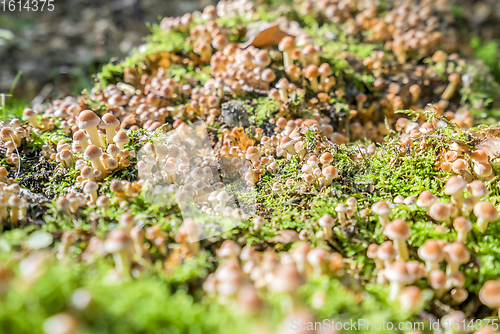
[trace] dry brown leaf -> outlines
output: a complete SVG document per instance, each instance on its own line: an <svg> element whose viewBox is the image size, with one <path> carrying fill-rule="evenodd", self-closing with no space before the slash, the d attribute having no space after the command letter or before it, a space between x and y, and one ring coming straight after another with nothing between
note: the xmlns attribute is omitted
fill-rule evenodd
<svg viewBox="0 0 500 334"><path fill-rule="evenodd" d="M286 37L291 35L281 30L277 24L273 26L268 28L261 31L255 36L245 43L240 44L240 48L246 48L250 46L255 46L253 47L261 48L267 46L271 46L278 45L282 38Z"/></svg>

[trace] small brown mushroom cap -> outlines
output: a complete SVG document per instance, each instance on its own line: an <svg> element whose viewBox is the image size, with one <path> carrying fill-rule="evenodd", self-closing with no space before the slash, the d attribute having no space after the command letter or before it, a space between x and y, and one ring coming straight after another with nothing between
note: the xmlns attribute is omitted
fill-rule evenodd
<svg viewBox="0 0 500 334"><path fill-rule="evenodd" d="M479 293L479 298L482 303L490 308L496 309L500 307L500 282L496 280L490 280L485 283L481 289Z"/></svg>
<svg viewBox="0 0 500 334"><path fill-rule="evenodd" d="M425 261L442 261L444 258L444 253L441 247L437 241L433 239L428 239L417 251L420 258Z"/></svg>
<svg viewBox="0 0 500 334"><path fill-rule="evenodd" d="M451 176L446 183L444 191L446 195L452 195L456 193L458 193L462 191L466 188L467 184L466 183L461 176Z"/></svg>
<svg viewBox="0 0 500 334"><path fill-rule="evenodd" d="M392 211L388 203L382 200L381 200L372 205L372 208L371 208L373 212L374 213L378 215L389 215Z"/></svg>
<svg viewBox="0 0 500 334"><path fill-rule="evenodd" d="M120 229L115 229L111 231L109 236L106 240L104 244L105 250L109 253L113 253L118 252L124 250L128 248L132 245L132 240L128 233Z"/></svg>
<svg viewBox="0 0 500 334"><path fill-rule="evenodd" d="M305 72L306 79L307 78L315 78L319 76L319 74L318 67L315 65L312 65L308 66Z"/></svg>
<svg viewBox="0 0 500 334"><path fill-rule="evenodd" d="M91 127L95 127L100 124L100 119L93 111L89 110L84 110L79 114L78 119L78 127L81 129L87 129Z"/></svg>
<svg viewBox="0 0 500 334"><path fill-rule="evenodd" d="M445 272L439 269L436 269L430 272L428 280L429 280L429 285L434 289L441 289L445 287L447 280L447 278Z"/></svg>
<svg viewBox="0 0 500 334"><path fill-rule="evenodd" d="M479 218L481 218L489 222L495 221L497 220L499 216L498 212L494 206L489 202L478 202L474 207L474 214Z"/></svg>
<svg viewBox="0 0 500 334"><path fill-rule="evenodd" d="M453 225L456 231L458 231L469 232L472 228L472 222L464 217L458 217L454 219Z"/></svg>
<svg viewBox="0 0 500 334"><path fill-rule="evenodd" d="M410 228L408 224L403 219L399 219L399 218L394 220L384 228L384 235L385 235L392 240L403 239L403 240L407 240L410 236Z"/></svg>
<svg viewBox="0 0 500 334"><path fill-rule="evenodd" d="M276 271L271 287L273 291L277 292L288 293L292 293L302 285L305 283L305 279L299 272L294 262L288 264L283 264L279 265Z"/></svg>
<svg viewBox="0 0 500 334"><path fill-rule="evenodd" d="M129 136L125 133L127 132L122 131L118 131L116 135L113 137L113 141L116 143L121 143L125 144L129 142L130 141Z"/></svg>
<svg viewBox="0 0 500 334"><path fill-rule="evenodd" d="M417 201L417 206L426 208L436 203L437 199L437 198L435 195L428 191L423 191L420 195Z"/></svg>
<svg viewBox="0 0 500 334"><path fill-rule="evenodd" d="M85 184L84 189L83 189L85 193L89 193L92 192L97 191L98 187L97 183L92 181L86 181Z"/></svg>
<svg viewBox="0 0 500 334"><path fill-rule="evenodd" d="M458 264L464 264L470 261L470 253L464 245L460 242L454 242L444 247L444 251L446 256L446 261Z"/></svg>
<svg viewBox="0 0 500 334"><path fill-rule="evenodd" d="M386 241L379 246L377 252L377 256L383 261L390 261L394 260L397 254L396 250L392 242L390 241Z"/></svg>
<svg viewBox="0 0 500 334"><path fill-rule="evenodd" d="M371 259L374 259L378 257L377 253L379 248L377 244L373 243L371 244L370 244L367 250L367 257Z"/></svg>
<svg viewBox="0 0 500 334"><path fill-rule="evenodd" d="M102 154L102 150L98 147L95 145L89 145L86 149L84 155L84 159L89 161L100 157Z"/></svg>
<svg viewBox="0 0 500 334"><path fill-rule="evenodd" d="M23 114L22 119L26 121L27 120L34 116L36 116L36 115L32 109L31 108L27 108L23 110Z"/></svg>
<svg viewBox="0 0 500 334"><path fill-rule="evenodd" d="M293 37L289 36L287 36L283 38L278 45L278 49L283 52L284 51L290 51L295 48L295 43Z"/></svg>
<svg viewBox="0 0 500 334"><path fill-rule="evenodd" d="M333 227L334 225L334 221L331 215L329 214L325 214L320 218L318 222L320 226L325 227Z"/></svg>
<svg viewBox="0 0 500 334"><path fill-rule="evenodd" d="M77 130L73 135L73 142L78 145L88 141L89 137L84 131L80 130Z"/></svg>
<svg viewBox="0 0 500 334"><path fill-rule="evenodd" d="M100 127L104 129L111 128L115 128L120 125L120 123L118 119L112 114L110 113L105 113L107 114L103 115L101 120Z"/></svg>
<svg viewBox="0 0 500 334"><path fill-rule="evenodd" d="M450 213L450 209L447 204L442 203L438 203L431 206L429 213L431 217L439 221L444 221L448 219L449 219L451 212Z"/></svg>
<svg viewBox="0 0 500 334"><path fill-rule="evenodd" d="M399 262L394 262L389 265L389 266L385 271L385 275L389 281L394 281L406 284L410 283L412 279L411 275L407 272L406 262L402 261L397 261Z"/></svg>
<svg viewBox="0 0 500 334"><path fill-rule="evenodd" d="M488 195L488 190L482 181L478 180L476 180L472 182L467 186L468 191L472 194L473 197L480 198L484 197Z"/></svg>

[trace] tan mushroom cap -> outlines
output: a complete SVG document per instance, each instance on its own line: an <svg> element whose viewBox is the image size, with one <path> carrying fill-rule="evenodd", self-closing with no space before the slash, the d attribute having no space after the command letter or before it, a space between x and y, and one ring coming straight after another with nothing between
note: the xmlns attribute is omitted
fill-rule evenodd
<svg viewBox="0 0 500 334"><path fill-rule="evenodd" d="M417 252L420 258L425 261L442 261L444 258L444 253L441 247L437 241L433 239L429 239L420 247L419 247Z"/></svg>
<svg viewBox="0 0 500 334"><path fill-rule="evenodd" d="M283 264L279 265L276 271L271 287L273 291L278 292L290 293L295 291L298 288L305 283L305 279L299 272L295 264L293 262L288 264Z"/></svg>
<svg viewBox="0 0 500 334"><path fill-rule="evenodd" d="M447 279L445 272L439 269L435 269L429 273L429 282L430 286L434 289L440 289L444 287L446 285Z"/></svg>
<svg viewBox="0 0 500 334"><path fill-rule="evenodd" d="M372 205L372 208L371 208L373 212L374 213L378 215L387 215L391 213L392 211L388 203L382 200L381 200Z"/></svg>
<svg viewBox="0 0 500 334"><path fill-rule="evenodd" d="M500 281L494 280L490 280L485 283L481 289L479 293L479 298L482 303L490 308L496 309L500 307Z"/></svg>
<svg viewBox="0 0 500 334"><path fill-rule="evenodd" d="M84 110L79 114L78 119L78 127L81 129L87 129L91 127L95 127L100 124L100 119L93 111L89 110Z"/></svg>
<svg viewBox="0 0 500 334"><path fill-rule="evenodd" d="M379 246L377 251L377 255L380 259L384 261L389 260L389 261L395 259L395 258L397 254L396 250L392 242L390 241L386 241Z"/></svg>
<svg viewBox="0 0 500 334"><path fill-rule="evenodd" d="M464 245L463 243L459 242L454 242L444 247L444 251L446 255L446 258L447 262L450 262L458 264L464 264L470 261L470 253Z"/></svg>
<svg viewBox="0 0 500 334"><path fill-rule="evenodd" d="M73 141L74 143L79 145L80 144L87 141L89 138L87 134L83 131L81 130L77 130L73 135Z"/></svg>
<svg viewBox="0 0 500 334"><path fill-rule="evenodd" d="M295 43L293 37L289 36L287 36L283 38L282 39L278 45L278 49L283 52L284 51L290 51L295 48Z"/></svg>
<svg viewBox="0 0 500 334"><path fill-rule="evenodd" d="M116 143L124 143L124 144L129 142L130 140L126 132L122 131L118 131L116 135L113 137L113 141Z"/></svg>
<svg viewBox="0 0 500 334"><path fill-rule="evenodd" d="M102 150L98 147L95 145L89 145L86 149L84 155L84 159L87 160L93 160L100 157L102 154Z"/></svg>
<svg viewBox="0 0 500 334"><path fill-rule="evenodd" d="M330 65L327 63L322 63L318 69L318 72L323 75L330 76L332 73Z"/></svg>
<svg viewBox="0 0 500 334"><path fill-rule="evenodd" d="M488 195L488 190L482 181L478 180L476 180L468 184L467 188L473 197L480 198L484 197Z"/></svg>
<svg viewBox="0 0 500 334"><path fill-rule="evenodd" d="M343 213L347 212L348 208L344 203L340 203L335 207L335 211L339 213Z"/></svg>
<svg viewBox="0 0 500 334"><path fill-rule="evenodd" d="M397 218L387 225L384 230L384 234L388 237L393 240L401 239L406 240L410 237L410 228L408 224L403 219Z"/></svg>
<svg viewBox="0 0 500 334"><path fill-rule="evenodd" d="M325 227L333 227L334 225L334 220L330 214L325 214L320 218L318 222L320 226Z"/></svg>
<svg viewBox="0 0 500 334"><path fill-rule="evenodd" d="M422 298L421 290L419 287L415 286L408 286L401 290L401 291L398 296L400 303L404 306L408 306L411 308L415 307L421 300Z"/></svg>
<svg viewBox="0 0 500 334"><path fill-rule="evenodd" d="M132 245L132 240L128 233L120 229L115 229L111 231L109 236L106 240L104 244L105 250L109 253L113 253L121 251L128 248Z"/></svg>
<svg viewBox="0 0 500 334"><path fill-rule="evenodd" d="M402 261L397 261L399 262L394 262L390 264L388 268L385 271L385 275L389 281L394 281L406 284L411 283L412 279L411 275L407 272L406 262Z"/></svg>
<svg viewBox="0 0 500 334"><path fill-rule="evenodd" d="M438 203L431 206L429 213L431 217L439 221L444 221L448 219L449 219L451 213L450 210L449 206L443 203Z"/></svg>
<svg viewBox="0 0 500 334"><path fill-rule="evenodd" d="M103 195L97 199L96 204L98 207L102 207L106 206L110 203L110 199L107 196Z"/></svg>
<svg viewBox="0 0 500 334"><path fill-rule="evenodd" d="M377 244L373 243L371 244L370 244L368 248L366 253L368 258L373 259L378 257L378 250L379 248Z"/></svg>
<svg viewBox="0 0 500 334"><path fill-rule="evenodd" d="M452 195L456 193L458 193L462 191L466 188L467 184L466 183L461 176L451 176L447 182L446 183L444 191L446 195Z"/></svg>
<svg viewBox="0 0 500 334"><path fill-rule="evenodd" d="M499 215L497 209L489 202L478 202L474 207L474 213L477 217L489 222L495 221L498 219Z"/></svg>
<svg viewBox="0 0 500 334"><path fill-rule="evenodd" d="M337 177L338 176L338 172L336 168L333 166L327 166L329 167L325 167L322 172L323 176L324 176L329 179L332 179Z"/></svg>
<svg viewBox="0 0 500 334"><path fill-rule="evenodd" d="M32 117L36 115L32 109L31 108L27 108L23 110L23 114L22 118L23 120L27 120Z"/></svg>
<svg viewBox="0 0 500 334"><path fill-rule="evenodd" d="M423 191L419 196L418 200L417 201L417 206L425 208L429 207L437 202L437 198L435 195L428 191Z"/></svg>
<svg viewBox="0 0 500 334"><path fill-rule="evenodd" d="M85 184L84 189L83 189L85 193L89 193L92 192L97 191L98 187L97 183L96 183L92 181L87 181Z"/></svg>
<svg viewBox="0 0 500 334"><path fill-rule="evenodd" d="M308 66L305 72L306 79L307 78L314 78L319 76L319 74L318 67L315 65L312 65Z"/></svg>
<svg viewBox="0 0 500 334"><path fill-rule="evenodd" d="M101 120L100 127L104 129L109 128L115 128L120 125L120 123L118 119L111 113L105 113L107 114L103 115Z"/></svg>
<svg viewBox="0 0 500 334"><path fill-rule="evenodd" d="M468 232L471 230L473 225L472 225L471 221L464 217L458 217L454 219L453 225L455 229L455 230L459 231Z"/></svg>
<svg viewBox="0 0 500 334"><path fill-rule="evenodd" d="M19 207L22 203L22 201L18 196L14 195L12 196L10 196L8 201L9 205L15 207Z"/></svg>

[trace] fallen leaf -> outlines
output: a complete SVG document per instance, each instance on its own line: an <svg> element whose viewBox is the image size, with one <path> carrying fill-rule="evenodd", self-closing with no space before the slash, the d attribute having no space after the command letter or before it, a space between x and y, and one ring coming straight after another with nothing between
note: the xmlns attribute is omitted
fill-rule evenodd
<svg viewBox="0 0 500 334"><path fill-rule="evenodd" d="M491 160L496 157L500 155L500 139L498 138L490 138L485 140L484 140L479 143L475 145L476 149L482 150L486 152L490 158Z"/></svg>
<svg viewBox="0 0 500 334"><path fill-rule="evenodd" d="M261 31L255 36L251 38L245 43L240 44L240 47L244 49L250 46L255 46L253 47L261 48L267 46L271 46L278 45L281 40L285 37L290 35L280 29L278 25L273 26L268 28Z"/></svg>

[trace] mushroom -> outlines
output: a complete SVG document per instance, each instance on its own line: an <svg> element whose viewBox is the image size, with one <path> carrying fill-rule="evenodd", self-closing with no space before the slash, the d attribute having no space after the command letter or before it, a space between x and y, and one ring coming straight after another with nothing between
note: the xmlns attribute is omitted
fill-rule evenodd
<svg viewBox="0 0 500 334"><path fill-rule="evenodd" d="M479 293L479 298L481 302L488 307L495 310L500 316L500 281L496 280L492 280L485 282Z"/></svg>
<svg viewBox="0 0 500 334"><path fill-rule="evenodd" d="M130 140L128 136L125 131L118 131L116 135L113 138L113 142L117 145L120 150L124 150L125 148L125 144L129 143Z"/></svg>
<svg viewBox="0 0 500 334"><path fill-rule="evenodd" d="M89 110L84 110L79 114L78 119L78 126L80 129L84 129L87 133L90 139L94 145L104 148L105 146L97 130L97 126L100 124L100 119L93 111Z"/></svg>
<svg viewBox="0 0 500 334"><path fill-rule="evenodd" d="M449 83L447 87L443 93L441 97L443 100L447 100L451 99L455 92L458 85L461 81L461 78L459 74L455 73L453 73L448 77Z"/></svg>
<svg viewBox="0 0 500 334"><path fill-rule="evenodd" d="M107 113L103 115L101 120L100 127L106 131L106 137L107 143L108 145L113 143L113 137L115 136L116 130L116 129L120 124L119 120L111 113Z"/></svg>
<svg viewBox="0 0 500 334"><path fill-rule="evenodd" d="M463 191L466 187L467 185L466 183L461 176L451 176L446 183L444 190L444 194L451 196L453 202L460 211L462 205Z"/></svg>
<svg viewBox="0 0 500 334"><path fill-rule="evenodd" d="M488 194L488 190L484 184L484 182L479 180L475 180L467 185L467 189L468 191L472 196L473 204L475 204L482 198L487 196Z"/></svg>
<svg viewBox="0 0 500 334"><path fill-rule="evenodd" d="M417 251L420 258L425 261L426 265L426 271L429 273L434 270L437 269L440 262L443 261L445 255L441 247L437 241L433 239L428 239Z"/></svg>
<svg viewBox="0 0 500 334"><path fill-rule="evenodd" d="M312 65L308 66L305 72L305 76L309 81L311 85L313 92L317 93L319 90L318 83L318 79L319 75L318 68L316 65Z"/></svg>
<svg viewBox="0 0 500 334"><path fill-rule="evenodd" d="M292 53L295 48L295 43L293 37L289 36L285 36L287 37L282 38L278 45L278 49L283 52L283 57L284 67L285 71L289 66L293 64ZM289 74L291 73L286 73Z"/></svg>
<svg viewBox="0 0 500 334"><path fill-rule="evenodd" d="M367 250L367 257L374 260L376 265L376 269L380 270L384 268L384 265L382 261L378 256L378 250L379 248L377 244L373 243L371 244L370 244Z"/></svg>
<svg viewBox="0 0 500 334"><path fill-rule="evenodd" d="M449 224L450 222L450 214L451 216L450 208L449 206L443 203L437 203L433 205L432 205L429 211L429 215L434 219L440 222L445 222L443 223Z"/></svg>
<svg viewBox="0 0 500 334"><path fill-rule="evenodd" d="M464 217L458 217L454 219L453 226L456 231L457 231L457 241L460 242L465 243L467 238L467 234L472 228L472 222Z"/></svg>
<svg viewBox="0 0 500 334"><path fill-rule="evenodd" d="M19 208L22 204L22 200L17 196L13 195L9 197L8 202L9 205L11 209L11 223L12 223L14 227L18 227L19 215Z"/></svg>
<svg viewBox="0 0 500 334"><path fill-rule="evenodd" d="M390 263L392 263L396 257L397 253L391 241L387 241L383 243L378 247L377 254L378 258L383 262L386 268L389 267Z"/></svg>
<svg viewBox="0 0 500 334"><path fill-rule="evenodd" d="M379 217L380 224L384 227L385 226L389 223L389 215L390 215L392 211L390 207L386 201L381 200L372 205L371 209L372 209L373 213L377 214Z"/></svg>
<svg viewBox="0 0 500 334"><path fill-rule="evenodd" d="M478 218L476 223L479 230L483 233L486 231L489 222L493 222L497 220L499 216L498 212L494 206L489 202L478 202L474 207L474 213Z"/></svg>
<svg viewBox="0 0 500 334"><path fill-rule="evenodd" d="M466 263L470 261L470 253L464 245L463 243L456 241L452 243L445 246L444 249L446 260L448 264L447 269L447 275L449 276L454 273L459 271L459 266Z"/></svg>
<svg viewBox="0 0 500 334"><path fill-rule="evenodd" d="M398 297L400 304L404 311L409 312L413 312L421 308L423 302L423 298L422 294L421 289L415 286L410 286L403 288L400 292Z"/></svg>
<svg viewBox="0 0 500 334"><path fill-rule="evenodd" d="M120 229L113 229L104 244L105 251L112 254L114 259L115 265L117 272L123 276L129 276L130 267L129 250L133 243L131 237L124 231Z"/></svg>
<svg viewBox="0 0 500 334"><path fill-rule="evenodd" d="M327 239L329 240L332 239L333 235L333 233L332 229L334 225L334 221L331 215L327 214L325 214L320 218L318 222L321 227L323 227L323 230Z"/></svg>
<svg viewBox="0 0 500 334"><path fill-rule="evenodd" d="M91 204L95 204L97 200L98 196L97 195L97 191L98 187L97 183L96 183L92 181L86 181L85 184L83 191L87 194L90 195L90 202Z"/></svg>
<svg viewBox="0 0 500 334"><path fill-rule="evenodd" d="M435 294L437 298L441 298L444 293L446 289L447 278L445 272L439 269L435 269L429 273L428 280L429 284L434 290Z"/></svg>
<svg viewBox="0 0 500 334"><path fill-rule="evenodd" d="M339 203L335 208L336 213L337 211L339 222L341 225L345 225L347 221L346 217L346 213L348 209L348 207L343 203Z"/></svg>
<svg viewBox="0 0 500 334"><path fill-rule="evenodd" d="M100 159L100 158L102 154L102 150L98 147L95 145L89 145L85 151L84 155L84 159L91 162L93 168L98 170L104 175L106 175L106 171Z"/></svg>
<svg viewBox="0 0 500 334"><path fill-rule="evenodd" d="M427 214L429 214L430 208L431 206L437 202L437 198L435 195L428 191L423 191L420 195L417 201L417 206L421 207L426 209Z"/></svg>
<svg viewBox="0 0 500 334"><path fill-rule="evenodd" d="M23 114L22 118L24 121L28 121L31 126L35 128L40 128L40 124L38 122L36 118L36 114L34 112L31 108L27 108L23 110Z"/></svg>
<svg viewBox="0 0 500 334"><path fill-rule="evenodd" d="M407 285L412 281L411 275L407 271L406 263L403 261L398 261L390 264L384 271L385 277L389 280L390 284L390 291L389 300L395 300L398 296L402 288Z"/></svg>
<svg viewBox="0 0 500 334"><path fill-rule="evenodd" d="M397 218L393 221L384 228L384 234L394 242L396 250L398 254L400 259L405 261L409 259L408 249L407 248L406 241L410 236L410 228L406 222L402 219Z"/></svg>

